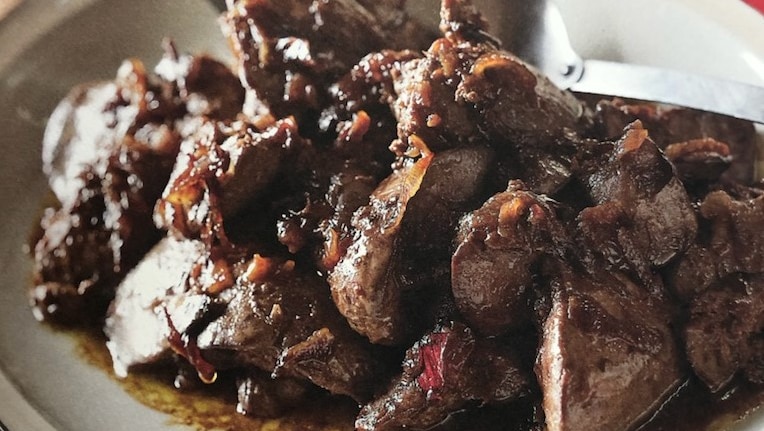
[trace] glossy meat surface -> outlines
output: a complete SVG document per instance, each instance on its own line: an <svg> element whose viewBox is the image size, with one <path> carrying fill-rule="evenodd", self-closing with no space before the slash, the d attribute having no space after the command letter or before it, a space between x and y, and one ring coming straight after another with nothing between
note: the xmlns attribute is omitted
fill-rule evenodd
<svg viewBox="0 0 764 431"><path fill-rule="evenodd" d="M355 230L354 240L329 277L333 298L339 309L355 329L373 342L387 344L402 341L417 322L406 318L407 312L418 304L405 303L404 294L448 282L450 237L460 216L478 199L489 172L493 152L484 148L445 151L434 156L426 154L416 162L399 170L385 180L373 193L369 204L357 211L351 224ZM461 187L450 187L456 180ZM422 268L429 268L423 274Z"/></svg>
<svg viewBox="0 0 764 431"><path fill-rule="evenodd" d="M43 167L59 206L45 211L34 251L35 274L30 296L36 318L67 324L102 323L116 376L169 367L178 390L205 391L210 383L241 415L278 418L320 396L358 407L354 429L371 431L497 429L517 431L633 431L649 420L686 380L710 397L725 398L741 383L757 389L764 383L764 283L764 191L753 179L753 125L710 114L621 101L597 101L556 88L546 77L503 48L470 0L441 0L439 36L405 13L404 0L229 0L220 22L234 55L233 69L208 57L180 55L171 43L152 74L134 59L125 63L114 80L76 87L52 115L43 144Z"/></svg>
<svg viewBox="0 0 764 431"><path fill-rule="evenodd" d="M717 190L708 194L701 203L699 209L699 221L706 227L687 251L668 271L667 281L677 295L684 300L688 301L725 277L739 273L755 274L764 272L764 240L761 234L764 224L762 217L764 210L764 194L751 198L739 197L721 190ZM759 194L758 190L754 189L755 193Z"/></svg>
<svg viewBox="0 0 764 431"><path fill-rule="evenodd" d="M109 340L107 346L112 357L115 374L119 377L125 377L132 366L155 362L170 354L168 315L172 315L176 308L183 305L187 286L188 277L204 247L197 241L175 239L169 237L161 240L125 278L116 289L115 297L107 314L104 331ZM134 328L142 328L138 333Z"/></svg>
<svg viewBox="0 0 764 431"><path fill-rule="evenodd" d="M270 196L273 192L274 185L284 180L288 171L294 172L299 170L298 151L309 152L309 145L300 137L295 123L290 118L276 122L261 132L248 122L237 122L230 124L218 122L204 122L197 131L183 142L178 159L157 207L156 216L157 225L188 238L201 238L211 245L214 241L228 242L228 236L225 230L224 221L234 218L244 208ZM283 191L288 192L289 185L282 183Z"/></svg>
<svg viewBox="0 0 764 431"><path fill-rule="evenodd" d="M517 356L505 346L476 337L470 329L461 323L451 322L427 333L407 351L403 364L403 373L393 380L388 391L369 404L363 407L355 424L357 430L370 431L398 430L402 428L427 429L438 424L470 402L499 403L511 401L527 394L531 377Z"/></svg>
<svg viewBox="0 0 764 431"><path fill-rule="evenodd" d="M732 166L723 174L728 179L746 184L754 180L754 162L756 158L756 131L752 123L742 120L690 109L674 108L666 109L649 104L631 104L619 99L601 102L597 104L596 123L600 129L599 133L606 138L612 138L619 135L624 127L635 120L641 120L655 141L662 149L672 144L698 139L713 139L729 145Z"/></svg>
<svg viewBox="0 0 764 431"><path fill-rule="evenodd" d="M462 220L457 237L457 247L451 261L451 286L457 307L468 322L476 329L487 335L499 335L511 329L518 329L530 324L532 305L532 291L536 287L535 272L543 256L563 256L567 234L553 208L554 203L547 196L540 196L524 189L524 184L511 182L507 191L493 196L481 208L470 213Z"/></svg>
<svg viewBox="0 0 764 431"><path fill-rule="evenodd" d="M255 366L278 376L288 376L305 378L334 393L349 395L364 401L372 392L372 382L383 370L374 356L372 346L350 330L331 302L325 282L315 275L294 270L289 262L279 263L255 256L251 262L224 260L218 265L229 265L233 284L219 294L219 300L224 304L224 310L219 317L213 317L196 335L197 345L212 364L222 368L243 365ZM258 265L270 265L274 275L259 275Z"/></svg>
<svg viewBox="0 0 764 431"><path fill-rule="evenodd" d="M529 134L535 137L562 135L565 128L577 129L584 113L583 105L570 94L558 89L515 56L499 49L491 41L465 39L469 34L449 33L446 37L436 40L421 60L414 60L404 67L400 78L396 83L398 98L394 106L399 123L398 134L403 144L413 145L409 140L414 136L424 141L433 151L484 142L497 146L511 145Z"/></svg>
<svg viewBox="0 0 764 431"><path fill-rule="evenodd" d="M547 429L553 431L596 430L629 430L641 422L679 385L684 377L682 372L679 351L669 325L670 316L639 287L621 277L598 270L591 275L576 273L567 268L561 268L552 278L552 307L543 327L543 341L540 347L536 371L542 390Z"/></svg>
<svg viewBox="0 0 764 431"><path fill-rule="evenodd" d="M157 68L157 75L148 74L141 63L135 60L124 63L114 81L75 89L57 108L46 131L43 153L44 169L62 207L56 211L50 209L42 223L45 233L35 246L35 286L30 295L39 319L82 320L102 314L114 294L114 286L141 258L162 235L153 226L150 214L170 174L184 129L193 128L192 115L227 116L237 112L243 99L243 91L235 85L234 76L221 64L208 58L179 56L171 50Z"/></svg>
<svg viewBox="0 0 764 431"><path fill-rule="evenodd" d="M717 392L725 388L738 372L744 372L751 381L761 382L762 356L760 338L764 331L764 276L760 273L752 276L731 276L719 281L716 285L696 297L690 305L690 318L684 332L688 358L695 372L711 391Z"/></svg>
<svg viewBox="0 0 764 431"><path fill-rule="evenodd" d="M223 20L223 26L237 59L237 68L243 84L279 116L321 108L325 94L322 82L334 80L348 70L368 53L388 49L424 49L430 41L430 33L408 17L400 1L362 2L347 0L316 2L305 0L239 0L231 2Z"/></svg>
<svg viewBox="0 0 764 431"><path fill-rule="evenodd" d="M614 268L629 268L636 276L649 283L653 275L651 268L664 266L689 246L695 237L697 230L697 224L691 200L681 181L677 178L673 167L648 136L649 132L637 121L629 126L609 154L599 162L593 173L586 178L586 187L591 198L596 205L585 209L578 216L580 234L587 249L602 257Z"/></svg>

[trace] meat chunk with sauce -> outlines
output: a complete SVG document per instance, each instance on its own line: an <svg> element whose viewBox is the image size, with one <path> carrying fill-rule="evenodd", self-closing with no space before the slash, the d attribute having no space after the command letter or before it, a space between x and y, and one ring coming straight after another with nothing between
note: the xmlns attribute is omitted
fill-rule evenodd
<svg viewBox="0 0 764 431"><path fill-rule="evenodd" d="M748 184L754 179L754 166L756 146L756 132L752 123L742 120L706 112L683 108L668 108L646 103L630 103L620 99L600 101L597 105L595 120L599 135L605 139L615 138L621 134L621 130L633 121L640 120L658 146L664 149L673 144L685 142L710 139L727 145L729 149L728 162L732 165L723 173L725 178L732 181Z"/></svg>
<svg viewBox="0 0 764 431"><path fill-rule="evenodd" d="M554 208L555 203L545 196L539 196L525 189L521 182L510 182L507 191L493 196L480 208L470 213L462 220L457 237L457 247L451 261L451 286L457 307L466 320L477 330L484 334L498 335L512 329L519 329L530 324L534 287L538 265L544 256L564 256L569 245L568 235Z"/></svg>
<svg viewBox="0 0 764 431"><path fill-rule="evenodd" d="M486 140L495 146L512 145L512 141L528 135L543 136L547 134L561 135L565 128L576 130L583 114L583 107L573 96L558 89L513 55L498 49L491 43L466 40L457 35L437 40L425 54L425 59L412 61L403 68L400 80L396 82L397 100L395 104L398 121L399 137L404 144L410 144L409 139L413 136L423 140L434 151Z"/></svg>
<svg viewBox="0 0 764 431"><path fill-rule="evenodd" d="M163 239L152 248L135 268L129 272L116 289L115 299L110 306L105 322L104 332L108 339L106 345L110 352L115 373L119 377L126 377L131 367L153 363L169 355L170 351L170 329L167 319L179 306L188 306L185 296L188 289L188 279L200 257L204 255L204 246L201 242L193 240L180 240L173 237L168 237ZM134 328L142 328L137 333Z"/></svg>
<svg viewBox="0 0 764 431"><path fill-rule="evenodd" d="M713 184L719 181L723 173L729 169L732 158L728 145L711 138L702 138L671 144L665 148L666 156L676 168L679 178L688 186L694 186L699 183Z"/></svg>
<svg viewBox="0 0 764 431"><path fill-rule="evenodd" d="M486 24L468 0L442 3L441 26L445 36L435 41L422 59L412 60L402 65L394 86L396 97L393 105L398 123L398 140L392 148L399 156L416 146L416 141L422 141L434 152L458 147L488 145L496 151L500 166L494 191L500 191L511 179L521 179L539 193L551 193L561 188L570 177L575 149L566 134L580 130L586 119L584 106L569 93L556 88L551 82L512 54L500 49L497 42L486 32Z"/></svg>
<svg viewBox="0 0 764 431"><path fill-rule="evenodd" d="M277 376L305 379L336 394L350 395L360 402L372 395L375 380L384 374L384 369L372 346L349 328L332 303L325 282L315 274L293 267L295 263L256 255L250 261L223 259L212 264L231 272L225 278L223 290L213 296L223 310L218 316L211 315L202 319L198 329L188 325L190 336L207 362L220 369L245 366L256 367ZM216 284L203 283L212 287Z"/></svg>
<svg viewBox="0 0 764 431"><path fill-rule="evenodd" d="M721 280L696 297L690 304L690 317L684 329L687 356L694 371L712 392L719 392L740 372L753 382L762 383L761 370L763 366L760 339L764 333L764 274L759 273L752 275L731 275Z"/></svg>
<svg viewBox="0 0 764 431"><path fill-rule="evenodd" d="M210 59L179 56L172 50L157 67L157 76L148 74L139 61L125 62L115 81L77 88L56 108L46 133L44 147L44 169L61 206L58 210L49 209L41 225L45 232L34 248L35 262L35 285L30 296L38 318L75 322L87 317L101 319L117 283L161 237L149 216L169 176L183 131L195 126L189 115L229 116L236 112L243 99L243 92L235 86L235 78L225 66ZM162 75L170 68L174 74ZM216 78L214 85L207 80Z"/></svg>
<svg viewBox="0 0 764 431"><path fill-rule="evenodd" d="M357 211L353 217L354 240L328 277L335 303L354 329L376 343L388 344L404 340L411 328L422 324L408 319L406 297L410 292L438 286L448 282L451 240L458 218L480 199L486 179L491 170L492 154L490 149L477 147L447 151L434 155L423 150L423 157L398 170L380 184L371 197L370 203ZM461 187L451 187L456 182Z"/></svg>
<svg viewBox="0 0 764 431"><path fill-rule="evenodd" d="M762 214L762 194L759 188L738 186L709 192L700 204L698 211L701 229L695 242L678 261L664 272L664 278L677 296L688 308L689 316L683 330L687 356L695 372L712 392L722 391L734 377L740 374L755 382L761 382L762 355L760 338L763 331L760 315L764 249L761 242Z"/></svg>
<svg viewBox="0 0 764 431"><path fill-rule="evenodd" d="M194 240L179 240L170 236L159 242L117 288L116 297L110 308L104 330L117 377L125 377L132 368L156 363L176 353L185 356L192 364L179 367L179 382L199 381L195 375L184 376L188 367L193 374L200 373L202 378L212 380L215 374L214 365L222 365L221 372L236 374L238 402L237 411L242 414L263 417L278 416L302 401L310 391L310 385L304 376L274 378L271 369L254 368L263 363L256 361L239 370L225 370L230 364L208 363L196 340L180 341L187 334L196 334L224 305L212 295L219 289L228 288L233 281L226 273L229 269L219 260L210 263L216 253L210 254L202 242ZM274 307L264 320L247 321L261 326L277 325L278 317ZM267 260L260 259L259 277L268 276ZM238 346L243 350L251 348L257 350L264 347L260 344L255 346ZM246 314L245 307L234 312ZM332 382L329 377L321 382ZM268 340L260 339L259 344ZM134 328L142 328L139 333Z"/></svg>
<svg viewBox="0 0 764 431"><path fill-rule="evenodd" d="M395 106L399 123L399 138L407 145L410 136L421 138L434 151L485 139L495 145L506 145L506 141L527 134L561 134L565 128L576 129L583 114L583 106L572 95L557 88L547 79L512 54L499 49L496 41L489 36L485 23L469 1L442 2L441 15L441 28L446 36L434 42L422 60L415 61L405 69L401 81L397 83L399 98Z"/></svg>
<svg viewBox="0 0 764 431"><path fill-rule="evenodd" d="M296 407L301 403L307 402L311 389L307 382L290 378L274 378L266 372L256 369L249 369L240 373L237 378L237 413L261 418L268 417L276 418L282 416L289 410Z"/></svg>
<svg viewBox="0 0 764 431"><path fill-rule="evenodd" d="M369 431L380 431L406 429L428 429L442 422L451 414L474 402L485 404L510 402L529 393L531 376L520 358L511 350L509 343L502 344L477 337L467 326L457 322L452 322L437 327L426 334L406 352L402 374L393 380L387 391L370 403L363 407L355 423L356 430Z"/></svg>
<svg viewBox="0 0 764 431"><path fill-rule="evenodd" d="M410 62L421 58L421 54L411 50L396 51L388 49L378 52L372 52L365 56L335 83L330 86L329 91L333 102L329 109L341 115L369 109L379 105L385 106L389 109L397 97L395 81L401 78L403 67Z"/></svg>
<svg viewBox="0 0 764 431"><path fill-rule="evenodd" d="M668 397L684 378L681 365L681 356L670 327L671 317L665 306L648 295L643 287L635 285L621 274L611 274L601 269L593 269L591 274L563 267L546 274L551 279L552 297L551 310L543 325L542 339L537 361L536 372L543 394L543 406L548 431L603 430L626 430L638 426Z"/></svg>
<svg viewBox="0 0 764 431"><path fill-rule="evenodd" d="M102 318L121 276L141 259L143 254L160 236L147 216L150 207L138 192L132 196L129 209L119 204L119 193L125 191L128 176L116 169L109 179L118 180L116 184L103 184L95 177L80 191L80 195L69 207L58 210L48 209L40 223L45 232L34 248L35 265L34 285L30 291L30 299L36 319L72 324L96 322ZM104 193L104 185L109 189L113 194Z"/></svg>
<svg viewBox="0 0 764 431"><path fill-rule="evenodd" d="M719 190L709 193L700 204L698 215L702 229L696 240L676 263L667 269L665 278L675 294L685 301L689 301L712 285L729 276L738 273L755 274L764 272L764 242L761 233L764 228L764 195L757 188L749 188L754 196L740 196L732 190L728 191Z"/></svg>
<svg viewBox="0 0 764 431"><path fill-rule="evenodd" d="M637 121L626 129L623 136L596 166L593 173L584 179L589 194L595 206L584 209L578 216L580 234L587 249L604 258L614 268L628 268L645 282L653 280L652 268L657 268L665 265L691 245L697 232L697 223L692 203L687 192L677 177L671 164L648 136L649 132Z"/></svg>
<svg viewBox="0 0 764 431"><path fill-rule="evenodd" d="M406 64L422 56L415 51L406 50L402 51L385 50L366 55L336 82L328 87L331 104L323 110L319 119L319 128L329 135L336 130L337 136L332 146L342 158L360 159L367 163L378 163L387 166L393 164L393 155L388 148L396 135L397 123L393 115L392 105L397 97L394 82L399 79Z"/></svg>
<svg viewBox="0 0 764 431"><path fill-rule="evenodd" d="M404 2L387 0L379 2L342 0L327 2L314 2L307 0L276 1L272 0L238 0L228 2L228 12L224 15L223 26L237 59L237 67L245 87L279 117L322 108L326 96L324 84L333 81L345 73L365 55L385 49L425 49L432 39L430 33L408 16L403 8Z"/></svg>
<svg viewBox="0 0 764 431"><path fill-rule="evenodd" d="M201 125L198 131L183 142L178 159L156 210L157 225L188 238L201 238L211 244L215 241L226 242L230 240L226 231L225 221L230 221L247 207L281 194L288 194L300 180L300 171L304 168L298 157L309 157L310 144L299 135L295 122L291 119L283 119L260 131L253 124L241 121L230 124L208 121ZM258 211L259 216L268 211Z"/></svg>
<svg viewBox="0 0 764 431"><path fill-rule="evenodd" d="M244 93L230 69L209 57L179 55L171 44L166 54L156 66L154 74L149 73L141 61L129 60L122 64L115 80L82 85L72 90L53 112L46 128L42 149L43 169L56 196L63 206L70 205L86 182L86 170L103 171L107 158L120 150L120 146L130 144L124 140L135 140L156 152L172 152L177 143L178 135L194 128L181 123L187 122L194 123L191 117L204 116L220 119L232 119L240 112L244 97Z"/></svg>
<svg viewBox="0 0 764 431"><path fill-rule="evenodd" d="M125 376L131 367L154 362L174 352L187 360L205 382L215 381L218 371L249 368L262 370L270 375L303 381L307 380L334 393L353 396L361 402L371 396L373 380L384 374L384 369L370 344L352 331L333 306L325 281L308 271L295 269L295 261L260 255L248 247L209 247L197 240L165 238L121 284L105 327L117 375ZM153 329L150 337L132 333L136 326ZM164 274L162 278L156 279L156 271Z"/></svg>

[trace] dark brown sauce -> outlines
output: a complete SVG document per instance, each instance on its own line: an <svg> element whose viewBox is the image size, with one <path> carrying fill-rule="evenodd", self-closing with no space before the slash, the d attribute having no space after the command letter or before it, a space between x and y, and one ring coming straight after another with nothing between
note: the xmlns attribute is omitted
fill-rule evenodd
<svg viewBox="0 0 764 431"><path fill-rule="evenodd" d="M744 381L736 382L726 393L712 394L706 390L701 382L694 378L686 382L664 405L645 426L641 427L638 431L694 431L698 430L719 431L728 429L749 416L764 405L764 387L754 385Z"/></svg>
<svg viewBox="0 0 764 431"><path fill-rule="evenodd" d="M130 395L148 407L170 415L170 423L183 424L198 430L253 431L352 431L357 407L350 399L318 394L305 405L278 419L260 419L237 414L233 382L224 378L214 384L202 386L198 389L181 391L174 388L171 367L134 372L125 380L114 377L110 356L105 346L105 339L99 330L81 331L64 330L75 339L77 354L89 364L105 371ZM741 382L723 394L711 395L697 379L689 379L661 408L648 423L637 431L719 431L728 429L764 406L764 387ZM529 402L518 402L511 408L484 408L468 413L457 414L436 429L440 431L525 431L533 421L528 419L535 407Z"/></svg>

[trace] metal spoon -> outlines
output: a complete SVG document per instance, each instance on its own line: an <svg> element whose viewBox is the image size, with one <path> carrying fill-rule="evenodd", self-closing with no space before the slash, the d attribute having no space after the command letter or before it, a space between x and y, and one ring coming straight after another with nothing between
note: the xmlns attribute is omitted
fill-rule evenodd
<svg viewBox="0 0 764 431"><path fill-rule="evenodd" d="M558 86L577 92L621 97L688 107L749 120L764 124L764 88L744 83L658 68L599 60L583 60L572 48L561 13L552 0L504 0L500 6L503 13L501 29L505 47L543 72Z"/></svg>

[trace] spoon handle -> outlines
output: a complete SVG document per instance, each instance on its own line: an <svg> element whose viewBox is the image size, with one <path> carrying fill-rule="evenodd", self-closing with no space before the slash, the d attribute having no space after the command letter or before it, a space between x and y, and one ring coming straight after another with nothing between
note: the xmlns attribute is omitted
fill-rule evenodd
<svg viewBox="0 0 764 431"><path fill-rule="evenodd" d="M711 77L645 66L597 60L585 60L582 77L570 86L570 90L583 93L621 97L681 106L727 115L764 124L764 88L748 84Z"/></svg>

